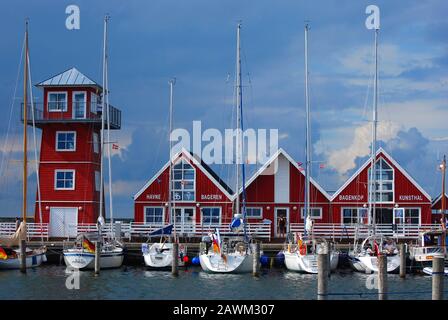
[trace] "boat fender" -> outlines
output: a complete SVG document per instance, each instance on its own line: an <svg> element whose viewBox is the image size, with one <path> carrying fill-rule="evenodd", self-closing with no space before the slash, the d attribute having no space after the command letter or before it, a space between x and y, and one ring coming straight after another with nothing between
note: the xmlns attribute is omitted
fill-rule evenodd
<svg viewBox="0 0 448 320"><path fill-rule="evenodd" d="M300 256L301 255L305 255L307 254L307 250L306 245L301 245L299 249Z"/></svg>
<svg viewBox="0 0 448 320"><path fill-rule="evenodd" d="M183 261L186 265L189 261L189 257L188 256L184 256L183 259Z"/></svg>
<svg viewBox="0 0 448 320"><path fill-rule="evenodd" d="M194 257L193 257L191 262L192 262L193 265L200 265L200 260L198 256Z"/></svg>
<svg viewBox="0 0 448 320"><path fill-rule="evenodd" d="M264 255L263 254L260 258L260 262L262 266L268 266L269 264L269 260L270 260L268 256Z"/></svg>
<svg viewBox="0 0 448 320"><path fill-rule="evenodd" d="M42 262L47 262L47 258L45 254L43 254L42 257Z"/></svg>

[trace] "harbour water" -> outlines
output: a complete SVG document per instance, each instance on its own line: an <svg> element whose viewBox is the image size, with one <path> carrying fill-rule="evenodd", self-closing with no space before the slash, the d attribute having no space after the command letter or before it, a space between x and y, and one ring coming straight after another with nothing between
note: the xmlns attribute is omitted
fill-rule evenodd
<svg viewBox="0 0 448 320"><path fill-rule="evenodd" d="M79 272L79 289L67 289L66 285L67 279L74 274L66 272L66 266L48 265L30 270L25 275L16 270L0 272L0 300L9 299L40 299L44 300L61 299L75 300L80 299L133 299L182 300L186 299L201 300L229 299L234 300L256 299L279 300L316 299L317 285L317 275L293 273L281 268L263 269L259 278L255 278L250 274L208 274L203 272L200 267L194 266L190 267L186 270L180 270L178 277L173 277L169 271L152 271L140 266L124 266L120 269L112 270L102 270L100 276L94 276L93 271L85 271ZM347 271L339 271L331 275L329 285L330 299L358 299L377 300L377 291L374 287L374 279L376 275L369 275ZM396 299L401 300L408 299L431 300L431 277L417 274L413 275L407 275L406 279L401 279L397 274L388 274L389 299ZM444 287L448 287L446 278Z"/></svg>

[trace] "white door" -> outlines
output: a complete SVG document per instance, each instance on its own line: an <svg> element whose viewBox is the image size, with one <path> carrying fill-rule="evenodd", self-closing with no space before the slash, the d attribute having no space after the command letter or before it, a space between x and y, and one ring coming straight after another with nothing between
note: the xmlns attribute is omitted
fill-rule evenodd
<svg viewBox="0 0 448 320"><path fill-rule="evenodd" d="M393 225L394 223L396 229L394 231L395 234L404 236L405 234L405 209L403 208L394 208L393 211Z"/></svg>
<svg viewBox="0 0 448 320"><path fill-rule="evenodd" d="M275 226L274 233L275 237L280 237L280 236L284 237L287 235L285 234L289 232L289 208L275 208L275 214L274 218L275 222ZM281 230L280 225L280 218L283 218L284 224L283 230Z"/></svg>
<svg viewBox="0 0 448 320"><path fill-rule="evenodd" d="M50 214L49 237L76 237L77 235L78 209L79 208L50 208Z"/></svg>
<svg viewBox="0 0 448 320"><path fill-rule="evenodd" d="M193 233L194 231L195 217L195 208L173 208L173 211L175 211L175 219L176 231L180 233Z"/></svg>

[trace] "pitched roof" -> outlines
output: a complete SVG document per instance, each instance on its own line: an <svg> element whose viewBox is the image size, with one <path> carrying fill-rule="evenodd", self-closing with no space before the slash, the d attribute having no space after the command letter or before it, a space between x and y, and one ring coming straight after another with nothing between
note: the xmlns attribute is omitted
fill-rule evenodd
<svg viewBox="0 0 448 320"><path fill-rule="evenodd" d="M408 174L406 170L399 165L384 149L380 147L376 153L375 157L376 159L381 152L387 159L389 161L420 191L423 195L427 197L427 199L431 200L431 196ZM372 156L350 177L332 196L330 201L332 201L363 171L366 167L370 165Z"/></svg>
<svg viewBox="0 0 448 320"><path fill-rule="evenodd" d="M442 193L440 193L438 197L432 200L432 206L434 206L437 202L441 200L442 196ZM445 197L448 198L448 196L445 192Z"/></svg>
<svg viewBox="0 0 448 320"><path fill-rule="evenodd" d="M89 78L73 67L73 68L67 70L35 85L38 86L94 86L101 88L101 86L94 81Z"/></svg>
<svg viewBox="0 0 448 320"><path fill-rule="evenodd" d="M245 186L246 190L250 184L268 167L281 155L285 156L285 157L289 162L293 164L296 169L305 177L305 173L301 170L300 171L300 167L296 161L285 151L281 148L279 148L275 154L271 156L271 158L246 182ZM318 189L329 201L331 197L312 177L311 178L310 176L310 181L312 185ZM242 191L242 188L241 188L239 193L243 192ZM236 195L234 195L234 198L236 198Z"/></svg>
<svg viewBox="0 0 448 320"><path fill-rule="evenodd" d="M177 153L172 157L171 161L175 162L174 161L181 156L185 156L187 159L192 161L212 182L230 199L232 199L233 190L220 178L218 176L203 160L198 161L199 157L195 155L191 152L186 150L187 149L182 148L182 150ZM136 200L156 179L170 166L170 161L169 160L147 183L134 195L133 199Z"/></svg>

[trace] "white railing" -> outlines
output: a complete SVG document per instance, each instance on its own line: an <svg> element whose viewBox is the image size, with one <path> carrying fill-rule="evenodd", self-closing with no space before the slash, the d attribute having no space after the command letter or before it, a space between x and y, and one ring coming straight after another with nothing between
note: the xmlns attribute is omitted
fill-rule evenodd
<svg viewBox="0 0 448 320"><path fill-rule="evenodd" d="M313 235L319 237L330 238L338 241L342 240L353 239L356 233L360 237L366 237L369 233L369 227L364 225L352 225L332 224L316 223L313 227ZM420 232L428 230L436 230L440 228L440 224L406 225L377 224L376 227L376 233L385 236L394 237L398 239L417 239ZM119 222L114 224L111 231L111 224L105 224L102 229L103 233L119 232L123 238L130 240L133 238L146 238L148 234L162 227L161 225L153 225L133 222L129 223L121 223ZM214 225L205 225L200 224L176 225L174 230L179 236L186 237L201 237L219 228L221 235L228 235L232 234L227 223L223 223ZM42 237L47 240L52 236L49 233L49 224L43 223L27 223L27 239L39 239ZM247 225L247 232L254 238L271 239L271 224L259 223L251 223ZM16 228L16 223L0 223L0 237L14 235ZM97 228L96 224L79 224L76 226L76 234L91 232L97 232ZM303 232L305 226L301 223L291 223L289 226L289 232Z"/></svg>
<svg viewBox="0 0 448 320"><path fill-rule="evenodd" d="M353 239L356 233L360 237L364 237L369 235L369 230L373 230L371 227L364 225L358 225L326 224L317 223L313 227L313 235L320 237L339 239ZM376 234L391 237L399 238L416 239L420 232L427 230L436 230L440 228L440 224L405 225L378 224L376 227ZM291 232L304 232L304 223L291 223L289 230Z"/></svg>
<svg viewBox="0 0 448 320"><path fill-rule="evenodd" d="M48 224L44 223L27 223L27 238L28 240L38 238L43 238L47 240L48 240L49 236L48 229ZM7 236L5 237L11 236L15 233L16 229L16 223L0 223L0 237L3 236Z"/></svg>

